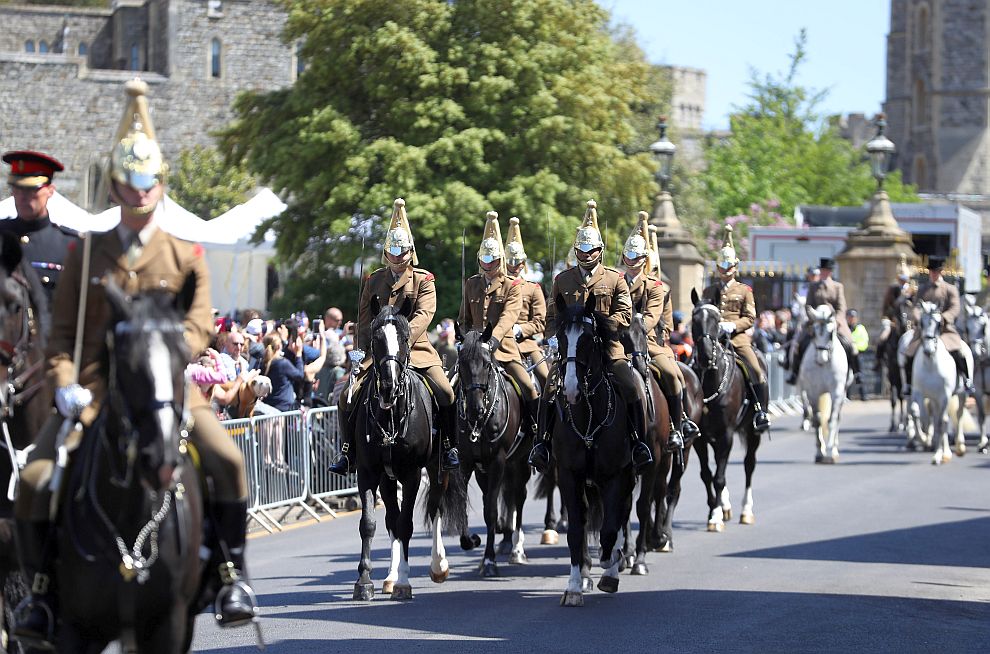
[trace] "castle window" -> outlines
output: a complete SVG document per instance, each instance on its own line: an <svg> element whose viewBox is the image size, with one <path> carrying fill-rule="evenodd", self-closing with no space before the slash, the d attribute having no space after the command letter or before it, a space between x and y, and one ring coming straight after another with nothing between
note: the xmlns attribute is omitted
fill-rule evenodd
<svg viewBox="0 0 990 654"><path fill-rule="evenodd" d="M85 42L80 42L78 45L78 56L86 56L88 53L88 48Z"/></svg>
<svg viewBox="0 0 990 654"><path fill-rule="evenodd" d="M294 65L294 70L296 78L303 73L306 67L305 61L302 55L303 43L299 41L296 45L294 57L295 60Z"/></svg>
<svg viewBox="0 0 990 654"><path fill-rule="evenodd" d="M220 78L222 71L222 46L220 40L214 37L211 41L211 56L210 75L214 78Z"/></svg>
<svg viewBox="0 0 990 654"><path fill-rule="evenodd" d="M928 97L924 81L920 79L915 79L914 92L912 106L914 118L914 125L919 126L924 125L928 119Z"/></svg>
<svg viewBox="0 0 990 654"><path fill-rule="evenodd" d="M140 51L138 43L133 43L130 49L129 70L135 71L140 70Z"/></svg>
<svg viewBox="0 0 990 654"><path fill-rule="evenodd" d="M35 53L35 45L34 41L29 39L25 41L25 52L30 53Z"/></svg>
<svg viewBox="0 0 990 654"><path fill-rule="evenodd" d="M43 40L39 42L39 47L38 49L39 53L48 53L49 51L49 47L47 42Z"/></svg>
<svg viewBox="0 0 990 654"><path fill-rule="evenodd" d="M913 175L912 183L920 190L928 188L927 171L927 166L925 157L922 155L916 155L914 162L912 177Z"/></svg>
<svg viewBox="0 0 990 654"><path fill-rule="evenodd" d="M929 10L926 5L922 5L918 9L916 17L914 47L914 51L923 51L928 50L930 46L929 41Z"/></svg>

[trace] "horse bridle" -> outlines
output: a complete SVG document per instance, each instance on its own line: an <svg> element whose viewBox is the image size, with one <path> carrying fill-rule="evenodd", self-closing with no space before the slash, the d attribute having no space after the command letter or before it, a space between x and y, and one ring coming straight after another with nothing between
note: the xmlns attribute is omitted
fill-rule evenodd
<svg viewBox="0 0 990 654"><path fill-rule="evenodd" d="M396 355L387 355L376 361L372 367L374 371L375 380L374 395L370 400L380 396L381 390L381 367L390 362L395 362L399 368L399 374L395 382L395 395L389 408L381 410L388 411L390 424L388 429L378 420L373 406L377 402L367 401L367 411L369 424L377 429L382 435L382 444L386 447L391 447L403 436L408 425L408 417L412 410L411 403L407 401L403 411L396 422L394 409L396 403L401 399L406 398L408 387L408 370L411 353L408 348L404 356ZM397 323L396 316L387 316L378 327L379 329L388 323Z"/></svg>
<svg viewBox="0 0 990 654"><path fill-rule="evenodd" d="M504 388L504 382L501 375L496 369L494 360L486 362L487 371L485 384L475 382L463 387L463 383L458 384L458 398L457 404L458 417L471 429L469 438L471 443L476 443L480 437L482 427L488 422L494 412L500 393ZM486 408L477 421L470 421L467 416L466 397L465 393L478 390L483 392L483 404ZM507 413L506 419L501 428L490 442L494 443L500 440L508 427L509 417ZM489 384L494 375L495 385ZM493 391L489 398L489 390Z"/></svg>
<svg viewBox="0 0 990 654"><path fill-rule="evenodd" d="M699 381L703 388L706 376L712 372L718 373L721 365L723 371L717 387L713 394L703 398L703 403L708 404L723 394L727 386L729 377L729 349L724 346L706 330L701 334L701 340L711 344L712 355L701 372ZM695 311L709 311L715 313L716 320L721 318L721 313L718 308L713 305L700 305ZM695 348L694 359L700 362L700 348Z"/></svg>
<svg viewBox="0 0 990 654"><path fill-rule="evenodd" d="M584 430L579 429L575 423L571 406L569 402L564 403L563 412L569 426L579 437L589 449L593 446L597 434L603 427L611 425L614 419L615 404L614 399L614 386L608 378L605 367L603 342L597 332L594 316L584 316L580 319L585 323L591 325L592 340L595 348L601 358L601 373L596 383L591 387L590 380L595 369L589 364L578 360L577 356L566 356L558 362L558 367L563 363L574 363L576 367L583 367L586 373L580 378L581 394L584 397L588 415L588 424ZM592 429L594 414L591 399L604 382L609 393L605 417ZM558 369L558 379L562 377ZM557 394L559 397L559 386Z"/></svg>
<svg viewBox="0 0 990 654"><path fill-rule="evenodd" d="M0 339L0 364L7 368L7 384L4 392L0 393L0 420L12 417L16 407L26 404L46 383L44 375L28 386L31 379L43 371L44 357L40 357L36 362L21 370L27 358L32 336L37 333L34 312L30 304L30 298L25 295L20 298L18 305L21 316L21 330L15 342ZM26 288L24 281L15 274L10 277L22 288Z"/></svg>

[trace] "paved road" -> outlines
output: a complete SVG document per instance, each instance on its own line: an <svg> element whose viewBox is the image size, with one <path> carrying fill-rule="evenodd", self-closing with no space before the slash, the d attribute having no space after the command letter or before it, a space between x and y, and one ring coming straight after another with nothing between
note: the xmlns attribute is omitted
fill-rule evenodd
<svg viewBox="0 0 990 654"><path fill-rule="evenodd" d="M385 652L395 649L430 652L523 652L694 651L698 652L987 651L990 615L990 457L973 452L942 467L931 466L929 455L901 451L901 439L885 433L886 409L882 402L852 403L844 416L842 462L835 466L814 466L811 437L796 430L796 418L781 418L760 451L755 494L756 525L731 524L722 535L705 531L706 511L696 462L692 460L675 526L675 553L650 555L649 577L623 576L618 594L590 593L583 609L558 607L568 571L565 545L539 546L543 503L526 511L529 566L502 565L502 579L480 580L476 573L477 553L463 553L451 542L451 579L441 586L428 581L429 540L424 532L415 537L413 565L415 600L401 604L379 597L367 605L351 601L359 544L356 515L251 540L249 559L264 610L264 627L272 652ZM247 652L253 650L251 630L220 631L201 615L195 646L198 652ZM729 483L737 509L743 487L742 453L738 444L729 469ZM379 580L387 567L387 544L381 511L375 553ZM471 524L484 526L475 510Z"/></svg>

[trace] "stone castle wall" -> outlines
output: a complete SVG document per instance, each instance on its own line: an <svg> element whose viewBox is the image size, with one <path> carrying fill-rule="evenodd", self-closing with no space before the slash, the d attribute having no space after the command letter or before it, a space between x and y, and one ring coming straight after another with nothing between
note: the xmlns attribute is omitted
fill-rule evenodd
<svg viewBox="0 0 990 654"><path fill-rule="evenodd" d="M267 91L284 87L294 82L294 49L282 43L279 37L286 16L270 2L262 0L227 0L222 3L222 17L208 17L206 0L152 0L139 8L128 2L126 13L111 17L108 12L80 12L87 20L95 15L103 21L103 26L89 28L116 42L105 49L119 61L122 52L126 61L135 38L141 35L142 78L149 83L151 115L166 158L174 163L181 149L214 143L211 134L231 120L230 107L238 94L247 90ZM0 152L12 149L38 149L52 154L66 165L66 172L56 178L56 185L69 199L89 209L100 206L94 191L124 106L123 82L134 77L136 72L91 67L89 57L77 57L75 48L66 54L25 54L23 48L24 34L36 34L56 24L59 31L67 8L59 6L57 20L47 18L36 25L37 32L24 32L15 40L0 42L0 115L4 118L0 135ZM222 44L222 77L210 76L211 39L218 37ZM0 7L0 20L21 20L24 7ZM118 32L113 21L119 18L126 24ZM141 20L136 21L134 11L146 12ZM158 24L149 29L148 16ZM70 25L70 45L74 31Z"/></svg>

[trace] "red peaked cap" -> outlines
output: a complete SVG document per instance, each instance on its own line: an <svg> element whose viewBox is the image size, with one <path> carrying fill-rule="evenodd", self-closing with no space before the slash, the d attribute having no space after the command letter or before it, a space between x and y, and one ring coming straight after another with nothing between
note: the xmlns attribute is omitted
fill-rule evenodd
<svg viewBox="0 0 990 654"><path fill-rule="evenodd" d="M59 161L43 153L32 151L12 151L5 153L2 157L2 161L10 165L11 169L8 179L8 183L13 186L29 188L36 188L49 184L55 173L63 171L64 167Z"/></svg>

